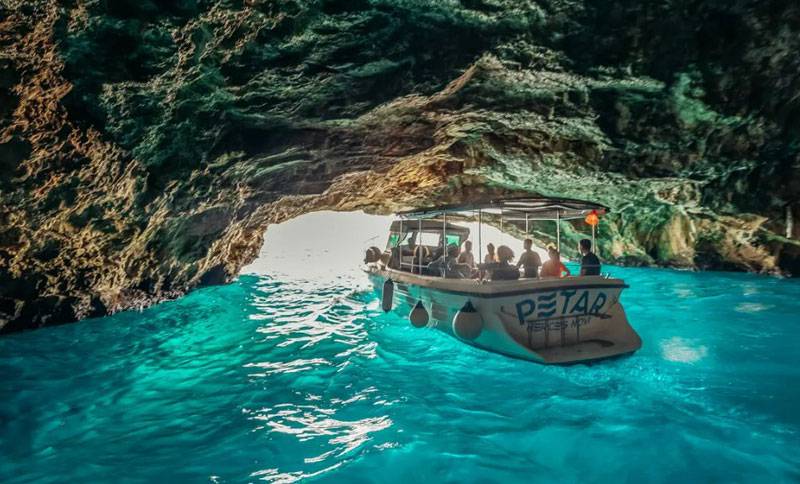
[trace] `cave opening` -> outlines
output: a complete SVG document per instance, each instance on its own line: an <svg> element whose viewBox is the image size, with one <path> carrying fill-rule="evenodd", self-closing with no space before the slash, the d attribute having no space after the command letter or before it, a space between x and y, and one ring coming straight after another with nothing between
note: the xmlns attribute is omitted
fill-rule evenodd
<svg viewBox="0 0 800 484"><path fill-rule="evenodd" d="M347 212L319 211L304 214L281 223L270 225L266 231L263 244L256 259L239 271L244 275L250 274L271 276L282 279L297 280L333 281L340 277L357 275L366 249L371 246L384 246L386 242L386 232L393 217L381 215L372 215L361 212Z"/></svg>
<svg viewBox="0 0 800 484"><path fill-rule="evenodd" d="M386 247L389 227L394 218L390 215L372 215L360 211L352 212L319 211L307 213L278 224L268 226L258 257L239 272L243 275L254 275L275 277L280 279L313 281L323 283L350 279L354 281L364 279L360 269L367 249L374 246L382 250ZM478 248L478 223L470 220L453 220L457 224L469 228L476 259L485 255L485 245L492 242L495 246L508 245L518 256L522 250L522 239L503 232L498 228L484 222L481 229L482 248ZM540 247L534 247L542 259L546 261L546 251Z"/></svg>

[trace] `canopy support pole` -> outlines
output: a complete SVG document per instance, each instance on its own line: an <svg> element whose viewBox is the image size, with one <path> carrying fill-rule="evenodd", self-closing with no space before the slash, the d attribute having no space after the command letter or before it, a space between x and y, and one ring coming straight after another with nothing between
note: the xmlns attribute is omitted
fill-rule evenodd
<svg viewBox="0 0 800 484"><path fill-rule="evenodd" d="M786 239L793 239L794 226L793 213L792 208L792 204L788 203L785 208L786 212Z"/></svg>
<svg viewBox="0 0 800 484"><path fill-rule="evenodd" d="M479 208L478 213L478 242L479 250L478 248L479 255L478 264L483 263L482 252L482 237L481 239L482 231L482 212ZM481 273L481 279L482 277L482 270Z"/></svg>
<svg viewBox="0 0 800 484"><path fill-rule="evenodd" d="M599 255L599 251L597 246L596 245L596 229L595 225L592 225L592 251L597 255Z"/></svg>
<svg viewBox="0 0 800 484"><path fill-rule="evenodd" d="M402 242L404 238L403 225L403 218L400 218L400 232L398 236L398 240L395 247L398 248L399 268L402 272L403 262L403 251ZM392 249L390 246L390 252Z"/></svg>
<svg viewBox="0 0 800 484"><path fill-rule="evenodd" d="M501 207L500 212L500 229L502 233L504 231L503 220L503 210Z"/></svg>
<svg viewBox="0 0 800 484"><path fill-rule="evenodd" d="M556 217L557 245L557 249L559 253L561 252L560 247L560 210L556 210Z"/></svg>
<svg viewBox="0 0 800 484"><path fill-rule="evenodd" d="M529 215L526 211L525 216L525 234L527 235L529 232Z"/></svg>
<svg viewBox="0 0 800 484"><path fill-rule="evenodd" d="M418 221L418 234L417 234L420 243L417 246L419 253L418 265L419 264L418 272L421 276L422 272L423 250L421 245L422 239L422 220L421 217Z"/></svg>
<svg viewBox="0 0 800 484"><path fill-rule="evenodd" d="M443 250L442 255L445 261L447 260L447 250L446 227L447 221L446 216L446 212L443 212L443 222L442 245ZM444 268L445 277L447 277L447 266L445 263Z"/></svg>

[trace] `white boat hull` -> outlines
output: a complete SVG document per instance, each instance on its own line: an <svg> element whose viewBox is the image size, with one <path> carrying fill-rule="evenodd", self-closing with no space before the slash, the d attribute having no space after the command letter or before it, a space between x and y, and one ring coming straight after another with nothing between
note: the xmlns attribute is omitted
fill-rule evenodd
<svg viewBox="0 0 800 484"><path fill-rule="evenodd" d="M619 299L622 290L627 287L622 280L595 276L560 279L522 279L515 281L497 281L485 283L463 279L445 279L414 274L384 268L377 264L370 264L365 269L379 294L382 294L385 280L392 279L394 292L392 310L407 316L417 303L421 302L429 317L427 326L438 329L474 346L510 356L547 364L565 364L597 360L632 353L641 348L641 339L629 324ZM469 300L480 315L483 323L479 335L471 340L459 338L453 330L453 322L456 314Z"/></svg>

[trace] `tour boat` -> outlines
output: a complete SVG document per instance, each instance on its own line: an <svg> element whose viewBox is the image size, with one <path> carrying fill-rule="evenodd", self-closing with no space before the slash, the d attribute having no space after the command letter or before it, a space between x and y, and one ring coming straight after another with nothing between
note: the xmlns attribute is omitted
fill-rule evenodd
<svg viewBox="0 0 800 484"><path fill-rule="evenodd" d="M501 354L545 364L567 364L591 361L633 353L641 347L641 339L628 322L620 297L623 290L628 287L623 280L602 275L555 278L522 278L515 280L487 280L483 275L473 278L446 278L429 270L426 265L453 244L459 247L470 237L470 229L454 221L478 221L477 261L482 261L481 229L484 217L489 216L501 227L511 225L526 233L533 221L551 220L556 222L557 243L560 250L560 223L565 220L585 219L593 231L600 217L609 211L605 206L581 200L528 197L494 200L468 205L450 205L418 209L398 213L393 221L385 250L372 247L367 252L364 269L381 297L384 311L395 311L407 316L413 327L438 329L470 345ZM415 241L414 253L407 252L409 240Z"/></svg>

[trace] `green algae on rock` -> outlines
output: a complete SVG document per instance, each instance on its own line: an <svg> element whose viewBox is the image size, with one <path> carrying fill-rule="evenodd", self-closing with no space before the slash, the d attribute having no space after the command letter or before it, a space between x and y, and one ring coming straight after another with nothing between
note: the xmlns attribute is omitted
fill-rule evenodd
<svg viewBox="0 0 800 484"><path fill-rule="evenodd" d="M52 324L143 306L180 295L195 286L229 281L258 252L266 226L308 211L326 209L384 212L410 205L474 199L489 194L534 193L596 200L613 208L600 227L601 254L618 263L746 270L778 274L800 274L800 232L787 233L787 213L800 219L800 38L800 6L787 1L660 2L552 0L389 1L137 0L5 1L0 18L0 332ZM573 243L586 227L564 225L563 236ZM553 227L533 226L538 241L552 241Z"/></svg>

